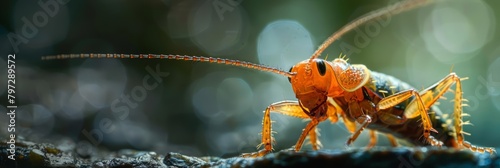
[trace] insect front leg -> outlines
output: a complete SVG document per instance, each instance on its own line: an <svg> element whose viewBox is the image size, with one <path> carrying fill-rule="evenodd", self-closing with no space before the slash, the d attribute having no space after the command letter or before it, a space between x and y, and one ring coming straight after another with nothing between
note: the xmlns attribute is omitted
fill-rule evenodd
<svg viewBox="0 0 500 168"><path fill-rule="evenodd" d="M264 115L262 123L262 133L261 131L262 136L261 143L256 147L259 148L264 145L264 149L257 152L251 153L245 153L240 156L244 157L260 157L265 155L273 150L272 143L274 142L274 138L272 136L272 122L270 118L270 112L274 112L286 115L305 119L310 117L306 114L305 114L297 101L283 101L277 102L272 104L268 106L264 112Z"/></svg>
<svg viewBox="0 0 500 168"><path fill-rule="evenodd" d="M338 115L336 114L340 113L344 113L342 112L341 112L341 108L336 104L332 98L328 98L327 101L327 116L331 123L336 123L338 120ZM323 146L318 138L320 135L319 130L320 132L319 128L315 127L314 127L312 131L310 131L308 136L309 138L309 142L314 150L317 150L321 148Z"/></svg>
<svg viewBox="0 0 500 168"><path fill-rule="evenodd" d="M415 99L411 102L416 101L417 106L416 111L418 115L420 115L424 131L424 138L433 146L442 146L443 142L439 141L432 136L430 134L431 131L438 133L437 132L432 126L432 124L429 116L427 113L427 109L429 109L425 107L421 97L418 92L412 89L413 90L408 90L397 93L390 96L386 97L379 101L376 107L377 112L381 112L381 110L387 109L395 106L398 104L403 102L407 100L413 96Z"/></svg>
<svg viewBox="0 0 500 168"><path fill-rule="evenodd" d="M294 147L294 148L296 152L300 150L307 135L311 132L312 132L313 128L317 128L316 127L319 123L320 122L316 119L312 119L303 130L303 131L296 144Z"/></svg>

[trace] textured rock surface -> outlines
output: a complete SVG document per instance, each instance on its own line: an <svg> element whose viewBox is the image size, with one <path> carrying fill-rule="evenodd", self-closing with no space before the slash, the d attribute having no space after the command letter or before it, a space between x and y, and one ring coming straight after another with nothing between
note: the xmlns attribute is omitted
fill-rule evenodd
<svg viewBox="0 0 500 168"><path fill-rule="evenodd" d="M282 151L270 154L262 158L246 158L234 157L230 158L208 157L196 157L181 155L183 154L165 152L166 155L160 155L153 152L148 152L129 150L121 150L117 152L95 151L90 154L82 154L81 149L69 141L58 142L53 144L47 143L35 143L22 140L18 140L16 144L16 161L7 158L7 145L4 141L0 143L0 167L99 167L145 167L257 167L330 167L334 166L345 167L500 167L500 160L498 155L481 154L468 151L459 151L450 149L422 148L376 148L367 151L363 149L337 150L306 151L300 152Z"/></svg>
<svg viewBox="0 0 500 168"><path fill-rule="evenodd" d="M225 159L215 158L198 158L186 156L175 153L168 153L163 162L168 166L181 167L269 167L362 167L500 167L500 162L498 155L492 156L488 154L480 154L467 151L460 151L448 149L407 148L395 148L387 149L379 148L367 151L363 149L343 150L328 150L299 152L283 151L268 155L262 158L253 159L237 158L239 157Z"/></svg>

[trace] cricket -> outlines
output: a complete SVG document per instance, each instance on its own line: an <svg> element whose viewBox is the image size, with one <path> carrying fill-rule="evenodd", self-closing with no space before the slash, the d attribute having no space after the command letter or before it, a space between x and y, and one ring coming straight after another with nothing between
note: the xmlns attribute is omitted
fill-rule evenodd
<svg viewBox="0 0 500 168"><path fill-rule="evenodd" d="M309 120L292 150L300 151L307 137L310 142L313 150L319 150L322 145L319 139L317 124L328 120L332 123L337 123L341 119L351 134L346 141L347 146L351 145L366 128L369 133L370 139L367 149L375 146L377 142L376 133L385 134L394 148L399 145L396 139L406 141L415 146L432 146L459 149L467 149L474 152L487 153L492 154L496 152L494 148L476 146L465 140L463 136L469 134L463 130L463 125L470 125L470 122L461 120L463 116L469 116L461 110L467 101L463 98L462 83L465 79L452 72L437 82L422 90L418 90L403 81L389 75L373 71L362 64L350 64L345 55L341 55L332 61L320 58L321 53L344 34L369 21L386 16L391 16L435 2L431 0L405 0L375 11L365 14L342 27L325 40L311 56L291 67L289 71L244 61L212 57L160 54L65 54L42 57L42 60L73 59L80 58L137 59L164 59L222 64L278 74L286 78L290 83L297 100L286 100L272 103L264 110L262 122L261 141L256 152L242 154L241 157L261 157L273 151L273 145L276 141L273 136L271 113L277 113L297 118ZM453 124L446 124L446 120L435 105L447 91L454 93Z"/></svg>

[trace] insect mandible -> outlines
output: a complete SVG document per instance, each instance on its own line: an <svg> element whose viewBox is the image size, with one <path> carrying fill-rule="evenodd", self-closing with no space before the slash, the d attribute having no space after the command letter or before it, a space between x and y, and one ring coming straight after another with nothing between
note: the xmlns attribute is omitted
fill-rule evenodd
<svg viewBox="0 0 500 168"><path fill-rule="evenodd" d="M476 152L485 152L494 153L495 149L488 147L478 147L464 140L462 126L470 123L462 121L462 102L466 100L462 96L461 79L455 73L451 73L435 84L421 91L417 91L409 85L391 76L369 70L366 66L359 64L350 64L343 58L338 58L330 62L319 58L320 54L332 43L346 33L358 26L369 21L388 15L393 15L430 3L430 0L407 0L367 14L353 21L331 35L314 53L310 58L296 64L288 72L275 68L243 61L210 57L154 54L66 54L42 57L43 60L81 58L131 58L164 59L217 63L243 67L280 74L288 78L298 101L287 100L274 103L265 108L262 124L262 132L261 142L257 148L264 148L254 153L241 154L245 157L258 157L266 155L272 151L274 141L270 113L274 112L303 119L310 119L293 148L296 152L300 150L307 136L315 151L321 147L316 128L319 123L328 120L335 124L342 117L347 129L352 133L345 145L351 145L365 128L370 129L370 140L368 147L373 147L376 143L376 137L375 132L385 133L393 146L397 146L396 138L405 140L417 146L443 146L460 149L466 148ZM455 84L454 111L454 127L446 125L440 118L440 112L434 105L440 97L450 89Z"/></svg>

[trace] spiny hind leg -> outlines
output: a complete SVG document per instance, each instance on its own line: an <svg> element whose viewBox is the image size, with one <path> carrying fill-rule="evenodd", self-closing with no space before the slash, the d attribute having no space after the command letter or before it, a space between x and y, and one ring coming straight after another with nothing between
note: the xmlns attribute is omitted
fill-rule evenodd
<svg viewBox="0 0 500 168"><path fill-rule="evenodd" d="M309 132L308 139L309 137L309 142L311 145L313 149L313 150L317 150L321 148L322 146L322 145L319 139L318 138L320 135L319 131L321 130L316 126Z"/></svg>
<svg viewBox="0 0 500 168"><path fill-rule="evenodd" d="M454 101L454 121L455 119L454 125L457 139L457 143L461 145L466 148L470 149L471 151L485 153L483 152L488 152L492 154L496 152L494 148L488 147L480 147L473 145L469 142L464 140L463 134L469 134L465 132L464 133L462 126L464 125L471 124L467 121L468 122L463 122L462 117L463 115L462 106L466 105L461 103L464 101L463 96L460 78L456 75L455 74L451 74L451 78L448 80L453 80L456 84L455 96Z"/></svg>
<svg viewBox="0 0 500 168"><path fill-rule="evenodd" d="M249 153L245 153L240 156L245 157L260 157L265 155L273 150L272 143L274 143L274 139L272 136L273 133L272 128L272 122L270 118L270 112L274 112L295 117L300 118L309 118L309 116L304 113L301 108L297 101L283 101L275 103L268 106L264 112L264 116L262 122L262 130L261 135L262 133L261 143L256 148L264 147L263 149L257 152Z"/></svg>
<svg viewBox="0 0 500 168"><path fill-rule="evenodd" d="M454 102L454 120L455 120L454 124L456 135L458 145L469 149L473 151L494 153L496 151L492 148L479 147L475 146L464 140L463 134L468 134L461 129L463 125L471 124L468 122L463 122L462 116L467 115L462 112L462 106L466 106L461 102L467 101L462 97L463 93L462 92L461 81L467 78L462 79L458 77L455 73L451 73L432 86L424 90L420 93L423 100L426 108L428 108L432 105L448 91L453 84L455 84L456 90L454 91L455 95ZM411 103L407 108L413 108Z"/></svg>
<svg viewBox="0 0 500 168"><path fill-rule="evenodd" d="M463 99L462 94L461 80L464 80L460 78L454 73L450 73L450 74L432 86L420 92L420 94L424 103L426 109L430 108L438 99L442 97L444 93L449 90L452 85L456 84L455 96L454 101L454 110L455 130L458 144L473 151L484 152L486 151L492 153L496 151L492 148L487 148L479 147L472 145L468 142L464 140L463 136L464 132L466 134L462 129L463 125L471 124L468 122L462 122L462 116L464 116L462 109L463 104L461 103L466 99ZM412 102L407 106L407 109L414 109L416 103Z"/></svg>
<svg viewBox="0 0 500 168"><path fill-rule="evenodd" d="M415 98L411 103L416 101L417 107L418 108L414 109L421 118L422 123L424 131L423 135L426 141L433 146L442 146L443 142L440 141L436 139L432 136L430 135L431 131L437 133L437 132L432 126L432 124L429 116L427 112L427 108L425 108L424 104L421 97L418 92L412 89L404 91L400 92L399 92L384 98L380 100L375 109L379 112L384 112L380 110L384 110L395 106L398 104L403 102L407 100L413 96Z"/></svg>

